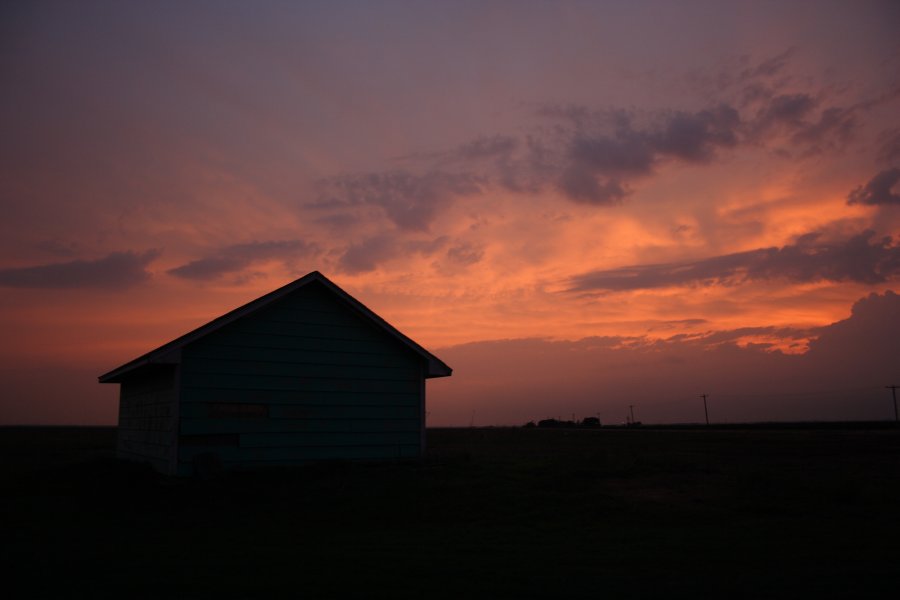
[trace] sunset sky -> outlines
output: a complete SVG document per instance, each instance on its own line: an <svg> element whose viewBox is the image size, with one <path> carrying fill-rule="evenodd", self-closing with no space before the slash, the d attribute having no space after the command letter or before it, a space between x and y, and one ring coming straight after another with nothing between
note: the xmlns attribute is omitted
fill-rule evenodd
<svg viewBox="0 0 900 600"><path fill-rule="evenodd" d="M889 384L900 384L900 286L900 2L800 2L10 2L0 7L0 424L114 424L118 386L97 384L97 375L315 269L454 367L454 377L428 382L430 425L513 424L553 416L622 421L630 405L644 422L701 421L703 393L709 393L711 420L893 419Z"/></svg>

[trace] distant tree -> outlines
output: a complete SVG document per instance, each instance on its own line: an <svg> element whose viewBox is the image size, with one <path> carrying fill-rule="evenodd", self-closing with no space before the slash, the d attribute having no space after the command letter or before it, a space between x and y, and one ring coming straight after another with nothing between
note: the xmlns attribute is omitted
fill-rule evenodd
<svg viewBox="0 0 900 600"><path fill-rule="evenodd" d="M599 418L595 417L585 417L581 422L581 427L600 427L601 425Z"/></svg>
<svg viewBox="0 0 900 600"><path fill-rule="evenodd" d="M543 428L556 428L560 427L560 421L550 418L552 419L547 419L539 420L536 427Z"/></svg>
<svg viewBox="0 0 900 600"><path fill-rule="evenodd" d="M536 425L534 421L530 421L523 426L526 428L532 428L536 427Z"/></svg>

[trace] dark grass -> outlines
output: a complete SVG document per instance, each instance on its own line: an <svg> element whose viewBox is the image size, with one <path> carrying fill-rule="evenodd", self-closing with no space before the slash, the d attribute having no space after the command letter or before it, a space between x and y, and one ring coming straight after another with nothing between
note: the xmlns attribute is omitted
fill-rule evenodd
<svg viewBox="0 0 900 600"><path fill-rule="evenodd" d="M783 598L896 597L900 577L900 430L893 428L754 428L747 429L573 430L480 429L430 430L428 460L401 464L330 463L230 474L207 480L163 478L146 468L113 460L114 430L99 428L2 428L3 564L8 589L15 578L28 584L26 596L93 597L113 593L132 598L255 597L361 598L566 597L616 598L671 597Z"/></svg>

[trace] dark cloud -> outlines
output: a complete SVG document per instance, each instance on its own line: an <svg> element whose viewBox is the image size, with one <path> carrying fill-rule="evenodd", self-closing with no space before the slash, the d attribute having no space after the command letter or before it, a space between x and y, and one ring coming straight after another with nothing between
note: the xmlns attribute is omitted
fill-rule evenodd
<svg viewBox="0 0 900 600"><path fill-rule="evenodd" d="M469 166L481 164L482 169L478 179L481 184L500 186L514 193L537 193L544 186L540 178L540 164L532 159L535 151L535 137L526 136L524 146L518 138L507 135L495 135L490 137L482 136L461 145L447 157L450 161L457 159L465 162ZM524 147L524 151L518 151Z"/></svg>
<svg viewBox="0 0 900 600"><path fill-rule="evenodd" d="M596 113L584 106L572 104L567 104L563 105L557 104L545 104L540 106L536 110L536 114L541 117L552 119L561 119L569 121L578 128L582 127L585 123L593 119Z"/></svg>
<svg viewBox="0 0 900 600"><path fill-rule="evenodd" d="M407 252L427 256L431 256L446 246L449 241L449 236L440 236L432 240L412 240L405 243L405 248Z"/></svg>
<svg viewBox="0 0 900 600"><path fill-rule="evenodd" d="M582 164L575 163L569 166L561 175L558 183L559 187L570 200L581 203L600 205L611 205L619 202L631 192L622 182L614 178L601 178L591 169Z"/></svg>
<svg viewBox="0 0 900 600"><path fill-rule="evenodd" d="M867 231L848 238L835 241L824 240L819 232L800 237L796 243L779 248L768 248L714 257L698 261L631 266L587 273L574 277L569 282L569 291L619 291L687 285L735 285L746 281L784 279L797 283L822 280L855 282L871 284L883 282L900 274L900 245L893 245L891 236L875 240L875 232Z"/></svg>
<svg viewBox="0 0 900 600"><path fill-rule="evenodd" d="M66 242L56 238L52 239L48 239L37 242L34 247L43 252L59 257L71 257L76 256L79 252L80 246L77 242L71 241Z"/></svg>
<svg viewBox="0 0 900 600"><path fill-rule="evenodd" d="M481 159L508 155L514 151L518 145L516 138L505 135L496 135L491 137L480 137L462 145L458 148L455 154L459 157L465 159Z"/></svg>
<svg viewBox="0 0 900 600"><path fill-rule="evenodd" d="M881 171L863 186L859 186L849 193L847 200L848 204L881 205L900 205L900 194L891 191L900 181L900 168L895 167Z"/></svg>
<svg viewBox="0 0 900 600"><path fill-rule="evenodd" d="M677 112L667 115L663 130L651 137L655 153L689 162L701 163L710 161L714 157L716 150L735 146L738 140L737 131L741 121L738 113L732 106L720 105L711 109L693 113Z"/></svg>
<svg viewBox="0 0 900 600"><path fill-rule="evenodd" d="M647 134L629 129L610 135L576 135L571 141L568 151L572 163L581 165L592 172L609 176L626 177L644 175L650 171L658 157L657 150Z"/></svg>
<svg viewBox="0 0 900 600"><path fill-rule="evenodd" d="M482 246L469 243L460 243L448 249L446 254L448 259L457 264L467 266L474 264L482 260L484 253L484 249Z"/></svg>
<svg viewBox="0 0 900 600"><path fill-rule="evenodd" d="M650 173L659 153L668 153L688 159L708 156L709 151L702 138L705 129L713 128L715 111L705 111L696 115L672 113L659 131L636 130L631 124L633 117L628 111L591 111L583 107L545 105L536 110L545 118L568 121L571 126L554 128L554 134L541 130L520 138L508 135L480 136L449 151L411 157L433 161L433 168L421 175L405 170L337 177L321 182L322 192L318 201L308 207L343 213L361 205L380 207L391 220L403 230L426 230L443 208L459 196L480 193L488 186L498 186L515 193L538 193L550 185L560 187L567 197L577 202L600 204L617 202L629 192L625 180ZM448 166L457 166L464 161L467 171L448 170Z"/></svg>
<svg viewBox="0 0 900 600"><path fill-rule="evenodd" d="M886 372L885 375L895 376L897 367L900 363L900 302L900 296L892 291L888 291L883 294L873 293L859 300L853 305L850 318L817 330L817 338L810 346L810 357L815 358L829 356L839 359L850 348L865 348L872 361L890 365L893 372Z"/></svg>
<svg viewBox="0 0 900 600"><path fill-rule="evenodd" d="M720 151L746 144L770 145L780 154L806 156L846 145L858 126L857 114L863 105L846 108L824 104L824 96L789 89L792 84L785 71L796 50L792 48L758 63L753 63L749 57L741 57L736 63L716 72L695 71L688 75L692 86L703 88L712 101L709 108L695 112L668 110L642 114L627 110L597 110L575 105L547 105L537 108L536 115L561 123L553 129L556 143L544 144L556 156L544 157L543 165L552 165L550 179L572 201L602 205L619 203L629 193L637 179L651 175L659 164L665 161L704 163L712 162Z"/></svg>
<svg viewBox="0 0 900 600"><path fill-rule="evenodd" d="M276 241L254 242L231 245L220 249L215 255L195 260L167 271L171 275L186 279L207 281L217 279L224 276L242 271L255 262L272 259L278 259L290 262L291 260L312 255L318 252L318 248L314 245L298 240L274 240Z"/></svg>
<svg viewBox="0 0 900 600"><path fill-rule="evenodd" d="M315 245L299 240L273 240L275 241L253 242L231 245L222 250L223 255L232 258L249 261L262 260L277 258L284 259L313 254L319 250Z"/></svg>
<svg viewBox="0 0 900 600"><path fill-rule="evenodd" d="M420 175L403 170L357 175L344 175L321 181L319 185L323 189L319 203L308 205L312 208L330 208L345 209L353 206L366 205L380 207L391 221L404 230L427 230L440 211L448 206L459 196L480 193L482 182L480 177L470 173L433 170Z"/></svg>
<svg viewBox="0 0 900 600"><path fill-rule="evenodd" d="M785 327L744 327L732 330L706 332L699 335L680 334L655 343L659 345L670 345L674 343L691 343L708 349L723 345L737 345L748 338L768 340L757 343L759 349L771 351L777 349L786 341L805 340L815 336L817 332L812 329L801 329Z"/></svg>
<svg viewBox="0 0 900 600"><path fill-rule="evenodd" d="M653 175L663 163L709 164L723 152L745 144L768 146L783 155L807 156L845 145L857 128L857 115L863 105L846 108L828 105L826 95L790 90L790 78L782 75L795 50L790 49L755 64L746 56L721 73L693 75L709 90L707 108L694 111L672 109L652 111L614 108L598 109L572 104L546 104L535 107L535 114L546 122L521 137L504 134L481 136L447 151L407 156L431 167L423 172L403 170L335 177L322 182L319 200L307 207L329 210L334 214L352 212L356 206L377 207L401 229L424 231L457 196L476 194L491 186L522 194L534 194L553 186L572 202L602 206L618 204L628 197L639 180Z"/></svg>
<svg viewBox="0 0 900 600"><path fill-rule="evenodd" d="M850 140L858 125L857 113L861 107L822 106L822 100L807 93L776 93L775 88L752 82L743 91L743 103L720 102L698 112L668 110L645 114L624 110L593 111L585 107L569 105L539 107L536 112L539 116L559 122L550 143L542 143L544 172L572 201L602 205L617 203L630 193L631 184L640 178L650 176L662 162L677 162L702 164L714 161L720 152L746 144L771 145L784 154L812 155L827 149L843 147ZM760 72L777 71L788 54ZM751 69L751 74L759 70L762 66Z"/></svg>
<svg viewBox="0 0 900 600"><path fill-rule="evenodd" d="M883 141L882 145L879 151L879 158L887 162L892 162L896 160L900 160L900 129L895 129L884 133L882 137Z"/></svg>
<svg viewBox="0 0 900 600"><path fill-rule="evenodd" d="M168 274L184 279L199 280L212 280L217 279L225 275L241 271L249 264L249 261L225 257L211 257L209 258L198 259L167 271Z"/></svg>
<svg viewBox="0 0 900 600"><path fill-rule="evenodd" d="M835 106L822 106L822 100L806 93L777 94L769 89L750 86L744 93L745 102L757 108L751 118L747 118L743 127L744 141L765 145L772 145L780 152L787 155L796 154L808 156L830 149L843 147L852 137L858 125L857 114L860 107L854 106L847 108Z"/></svg>
<svg viewBox="0 0 900 600"><path fill-rule="evenodd" d="M23 288L69 289L87 288L108 289L123 289L142 283L152 276L146 269L147 265L160 255L159 250L150 250L142 253L129 251L112 253L103 258L95 260L77 260L66 262L19 268L0 269L0 286Z"/></svg>
<svg viewBox="0 0 900 600"><path fill-rule="evenodd" d="M782 127L797 128L805 126L805 120L816 107L817 103L810 95L800 93L780 95L771 98L764 107L760 108L755 119L755 129L765 131L775 127Z"/></svg>
<svg viewBox="0 0 900 600"><path fill-rule="evenodd" d="M569 291L620 291L657 288L693 284L709 284L731 280L752 262L763 259L775 249L767 249L716 257L694 262L641 265L622 267L614 269L595 271L572 277L569 282Z"/></svg>
<svg viewBox="0 0 900 600"><path fill-rule="evenodd" d="M434 255L444 249L451 239L447 236L442 236L432 239L422 239L404 240L400 237L395 235L379 235L351 245L346 249L339 259L339 265L342 271L352 274L373 271L385 262L401 256L419 255L428 257Z"/></svg>
<svg viewBox="0 0 900 600"><path fill-rule="evenodd" d="M650 123L642 126L636 125L634 115L626 111L609 111L593 113L577 107L543 107L538 111L542 116L568 119L575 126L566 136L564 156L557 175L557 185L572 201L602 205L618 203L629 193L629 182L652 173L657 164L666 159L694 163L703 163L713 159L717 150L732 147L738 143L739 115L732 107L721 105L697 112L673 111L661 113L653 117Z"/></svg>
<svg viewBox="0 0 900 600"><path fill-rule="evenodd" d="M855 108L829 107L821 112L817 121L801 124L791 136L791 140L805 154L814 154L829 148L841 147L849 141L858 125Z"/></svg>
<svg viewBox="0 0 900 600"><path fill-rule="evenodd" d="M777 55L755 62L750 56L746 55L734 58L715 68L710 69L696 68L689 70L686 75L686 82L690 89L707 97L716 98L736 94L744 106L752 103L759 99L772 97L790 81L790 76L785 74L796 49L790 48Z"/></svg>
<svg viewBox="0 0 900 600"><path fill-rule="evenodd" d="M689 318L687 319L683 319L659 321L655 321L649 326L648 331L669 330L676 328L687 327L693 327L705 324L709 320L698 318Z"/></svg>
<svg viewBox="0 0 900 600"><path fill-rule="evenodd" d="M361 219L355 215L346 213L337 213L316 218L314 221L336 230L345 230L353 227L357 225L361 222Z"/></svg>
<svg viewBox="0 0 900 600"><path fill-rule="evenodd" d="M432 389L429 404L436 419L448 425L468 423L474 408L481 423L520 423L556 415L599 416L604 423L621 422L632 404L638 419L646 423L703 421L704 415L700 393L709 393L709 417L715 422L742 421L868 419L893 418L889 392L882 387L894 379L900 359L900 296L891 292L871 295L854 304L851 318L820 328L756 327L653 340L645 338L597 337L571 341L528 339L477 342L439 350L439 355L455 367L453 385ZM801 351L808 346L806 354L784 354L779 349Z"/></svg>
<svg viewBox="0 0 900 600"><path fill-rule="evenodd" d="M344 272L351 274L373 271L377 268L379 263L390 259L396 256L399 250L397 242L389 236L378 236L350 246L339 259L339 265Z"/></svg>
<svg viewBox="0 0 900 600"><path fill-rule="evenodd" d="M743 69L740 74L739 80L743 82L761 77L768 78L772 78L781 74L789 63L791 58L796 52L796 47L790 47L776 56L768 58L757 64ZM745 60L748 60L745 56Z"/></svg>

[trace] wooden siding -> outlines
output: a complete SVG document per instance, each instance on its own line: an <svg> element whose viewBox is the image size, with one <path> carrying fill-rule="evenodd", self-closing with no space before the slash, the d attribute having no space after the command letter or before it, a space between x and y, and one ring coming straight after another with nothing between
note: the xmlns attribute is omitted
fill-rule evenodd
<svg viewBox="0 0 900 600"><path fill-rule="evenodd" d="M286 464L319 459L381 459L419 456L421 449L423 359L347 306L319 284L310 284L266 307L186 346L182 353L179 447L179 473L189 472L195 458L212 452L227 466L242 464Z"/></svg>
<svg viewBox="0 0 900 600"><path fill-rule="evenodd" d="M175 375L177 366L171 365L145 369L132 375L121 384L117 438L117 456L124 459L148 462L161 472L170 473L174 467L174 448L176 425L176 394Z"/></svg>

